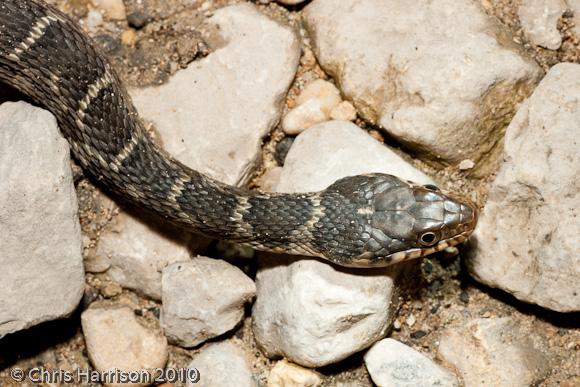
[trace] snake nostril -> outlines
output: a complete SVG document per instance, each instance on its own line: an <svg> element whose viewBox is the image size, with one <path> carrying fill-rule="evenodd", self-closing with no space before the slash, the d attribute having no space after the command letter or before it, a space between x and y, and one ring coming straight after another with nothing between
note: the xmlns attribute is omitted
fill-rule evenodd
<svg viewBox="0 0 580 387"><path fill-rule="evenodd" d="M432 184L427 184L423 186L425 188L429 190L438 192L441 191L440 188Z"/></svg>

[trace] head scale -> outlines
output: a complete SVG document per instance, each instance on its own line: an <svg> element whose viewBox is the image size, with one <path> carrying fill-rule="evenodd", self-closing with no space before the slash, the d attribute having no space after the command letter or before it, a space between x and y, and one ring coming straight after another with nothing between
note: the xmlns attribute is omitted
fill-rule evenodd
<svg viewBox="0 0 580 387"><path fill-rule="evenodd" d="M442 193L436 186L430 185L421 186L389 175L374 174L369 176L374 181L364 187L364 197L369 200L366 209L358 211L365 217L365 226L363 253L351 260L351 266L384 266L406 260L422 257L456 245L467 239L474 229L477 221L477 211L474 205L465 200L458 199Z"/></svg>

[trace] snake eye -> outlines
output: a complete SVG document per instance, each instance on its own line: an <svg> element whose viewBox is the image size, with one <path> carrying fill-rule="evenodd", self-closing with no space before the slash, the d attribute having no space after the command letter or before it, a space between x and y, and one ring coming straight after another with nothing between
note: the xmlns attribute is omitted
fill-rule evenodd
<svg viewBox="0 0 580 387"><path fill-rule="evenodd" d="M419 240L420 243L425 246L431 246L438 242L439 238L438 236L435 232L429 231L420 235Z"/></svg>
<svg viewBox="0 0 580 387"><path fill-rule="evenodd" d="M440 191L440 188L434 185L430 184L427 184L423 186L425 188L432 191L438 191L436 192Z"/></svg>

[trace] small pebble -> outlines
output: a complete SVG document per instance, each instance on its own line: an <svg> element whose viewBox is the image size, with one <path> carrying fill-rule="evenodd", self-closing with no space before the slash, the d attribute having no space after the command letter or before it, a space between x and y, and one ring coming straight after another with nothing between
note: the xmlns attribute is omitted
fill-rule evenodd
<svg viewBox="0 0 580 387"><path fill-rule="evenodd" d="M375 129L371 129L370 131L369 129L369 135L379 142L384 143L385 140L383 136L379 131Z"/></svg>
<svg viewBox="0 0 580 387"><path fill-rule="evenodd" d="M459 251L457 247L453 246L455 247L449 247L443 250L442 255L443 253L442 259L448 259L453 258L459 255Z"/></svg>
<svg viewBox="0 0 580 387"><path fill-rule="evenodd" d="M393 329L398 331L399 330L400 330L402 325L400 321L397 319L395 319L393 323Z"/></svg>
<svg viewBox="0 0 580 387"><path fill-rule="evenodd" d="M321 79L317 79L306 86L302 92L296 97L295 102L297 106L289 112L284 118L282 122L282 127L285 132L290 135L295 135L316 124L329 120L331 116L331 110L341 103L340 91L331 83Z"/></svg>
<svg viewBox="0 0 580 387"><path fill-rule="evenodd" d="M469 295L466 291L462 291L459 297L461 301L462 302L466 304L470 303L469 302Z"/></svg>
<svg viewBox="0 0 580 387"><path fill-rule="evenodd" d="M518 14L521 26L524 33L532 44L552 50L557 50L562 45L562 38L558 29L558 21L566 9L566 5L564 1L560 0L523 0L518 10Z"/></svg>
<svg viewBox="0 0 580 387"><path fill-rule="evenodd" d="M464 159L466 160L463 160L459 163L458 168L461 170L467 170L472 169L475 165L475 164L472 160L468 159Z"/></svg>
<svg viewBox="0 0 580 387"><path fill-rule="evenodd" d="M89 305L98 298L99 294L99 290L97 288L90 286L87 285L83 294L82 302L83 308L84 309L88 308Z"/></svg>
<svg viewBox="0 0 580 387"><path fill-rule="evenodd" d="M315 66L316 62L316 58L313 52L309 49L305 49L305 50L300 60L302 65L307 69L310 69Z"/></svg>
<svg viewBox="0 0 580 387"><path fill-rule="evenodd" d="M407 317L406 322L406 324L410 327L411 327L416 323L416 319L414 315L415 314L411 314Z"/></svg>
<svg viewBox="0 0 580 387"><path fill-rule="evenodd" d="M126 46L133 46L136 40L136 33L134 29L126 29L121 35L121 39L122 43Z"/></svg>
<svg viewBox="0 0 580 387"><path fill-rule="evenodd" d="M415 339L419 339L427 335L428 334L424 331L422 330L419 330L415 331L410 334L411 338Z"/></svg>
<svg viewBox="0 0 580 387"><path fill-rule="evenodd" d="M289 111L282 121L282 128L287 135L295 135L299 134L313 125L329 120L329 113L324 112L324 102L319 99L311 99L299 105L295 108Z"/></svg>
<svg viewBox="0 0 580 387"><path fill-rule="evenodd" d="M152 313L157 319L159 319L161 314L160 312L160 308L158 307L152 307L147 310Z"/></svg>
<svg viewBox="0 0 580 387"><path fill-rule="evenodd" d="M97 28L103 24L103 17L101 13L95 10L89 10L89 11L85 20L85 25L87 29L88 30L92 32L96 30Z"/></svg>
<svg viewBox="0 0 580 387"><path fill-rule="evenodd" d="M128 25L136 29L140 29L147 25L151 19L151 17L147 14L143 12L139 11L137 11L130 13L127 17Z"/></svg>
<svg viewBox="0 0 580 387"><path fill-rule="evenodd" d="M102 10L109 19L114 20L126 20L126 13L125 6L123 0L92 0L94 6Z"/></svg>
<svg viewBox="0 0 580 387"><path fill-rule="evenodd" d="M331 110L341 102L340 92L336 86L330 82L322 79L317 79L307 85L297 97L296 100L297 104L300 105L310 100L316 99L321 101L324 109L325 113L329 114Z"/></svg>
<svg viewBox="0 0 580 387"><path fill-rule="evenodd" d="M270 387L313 387L321 385L322 380L319 374L309 369L298 366L285 360L280 360L272 369L268 377L267 386Z"/></svg>
<svg viewBox="0 0 580 387"><path fill-rule="evenodd" d="M355 108L350 101L343 101L337 105L332 109L330 114L330 118L336 120L353 121L357 118L357 113Z"/></svg>
<svg viewBox="0 0 580 387"><path fill-rule="evenodd" d="M119 284L112 282L108 282L101 290L101 294L106 298L111 298L116 296L122 293L122 288Z"/></svg>

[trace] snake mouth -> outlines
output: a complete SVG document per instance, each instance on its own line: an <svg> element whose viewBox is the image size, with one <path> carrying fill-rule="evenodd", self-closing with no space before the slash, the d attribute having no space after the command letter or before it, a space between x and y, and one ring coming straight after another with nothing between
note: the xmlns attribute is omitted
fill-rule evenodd
<svg viewBox="0 0 580 387"><path fill-rule="evenodd" d="M451 238L441 241L435 245L427 248L415 248L402 251L391 254L381 257L376 257L370 258L362 256L358 259L354 260L347 266L354 267L362 267L366 268L373 267L383 267L393 265L398 263L423 257L442 251L447 248L455 246L465 241L471 234L474 230L468 230Z"/></svg>

